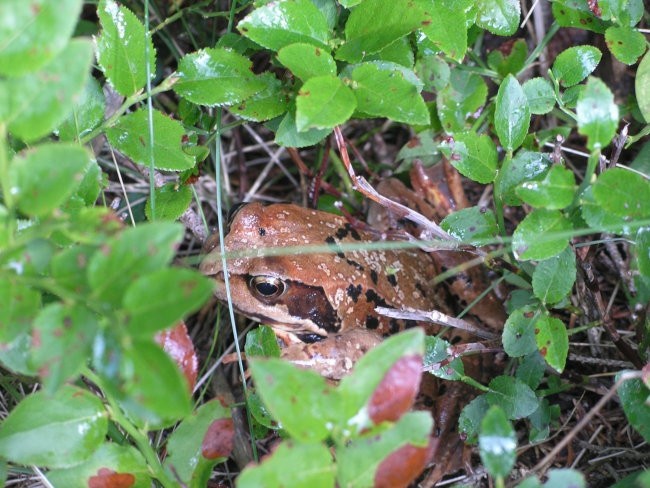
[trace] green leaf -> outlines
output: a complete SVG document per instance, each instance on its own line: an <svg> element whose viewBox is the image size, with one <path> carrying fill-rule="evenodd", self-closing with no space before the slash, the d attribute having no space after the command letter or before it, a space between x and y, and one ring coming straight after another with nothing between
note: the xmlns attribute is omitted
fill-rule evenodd
<svg viewBox="0 0 650 488"><path fill-rule="evenodd" d="M615 103L613 94L607 86L598 78L590 77L584 90L580 94L576 107L578 130L580 134L587 136L587 146L591 151L603 148L609 144L615 133L618 125L619 115L618 107Z"/></svg>
<svg viewBox="0 0 650 488"><path fill-rule="evenodd" d="M89 245L74 245L60 252L53 257L50 264L50 274L56 281L58 285L68 290L76 293L85 295L89 289L86 277L86 271L90 258L95 251L95 246Z"/></svg>
<svg viewBox="0 0 650 488"><path fill-rule="evenodd" d="M498 229L494 212L490 209L475 206L452 212L439 224L444 230L462 242L479 246L495 239L498 234Z"/></svg>
<svg viewBox="0 0 650 488"><path fill-rule="evenodd" d="M485 29L496 35L504 36L508 36L513 34L517 31L520 17L520 3L516 0L480 0L476 2L476 25Z"/></svg>
<svg viewBox="0 0 650 488"><path fill-rule="evenodd" d="M280 145L287 147L294 147L299 148L314 145L322 140L332 132L332 129L310 129L302 132L298 132L296 125L295 115L289 111L282 119L276 131L275 142Z"/></svg>
<svg viewBox="0 0 650 488"><path fill-rule="evenodd" d="M602 56L600 50L595 47L586 45L569 47L557 56L552 66L552 70L553 74L560 84L565 87L570 87L579 83L592 73L599 63Z"/></svg>
<svg viewBox="0 0 650 488"><path fill-rule="evenodd" d="M448 85L450 76L450 69L448 64L437 55L426 55L418 57L415 67L415 73L424 84L424 88L428 91L439 91Z"/></svg>
<svg viewBox="0 0 650 488"><path fill-rule="evenodd" d="M0 4L0 59L0 75L17 76L38 70L58 54L66 45L78 20L83 1L79 0L63 0L54 2L49 0L35 0L27 2L23 0L3 0Z"/></svg>
<svg viewBox="0 0 650 488"><path fill-rule="evenodd" d="M279 488L287 484L287 473L290 473L291 485L297 487L330 488L335 487L335 470L336 466L333 462L329 449L322 443L298 443L286 442L279 445L261 464L249 466L243 470L237 481L238 488L257 488L263 486L270 488Z"/></svg>
<svg viewBox="0 0 650 488"><path fill-rule="evenodd" d="M639 271L644 277L650 278L650 228L640 228L635 239L637 261ZM0 326L0 330L2 330L1 324Z"/></svg>
<svg viewBox="0 0 650 488"><path fill-rule="evenodd" d="M635 80L635 90L637 102L641 113L647 123L650 123L650 51L644 55L637 69Z"/></svg>
<svg viewBox="0 0 650 488"><path fill-rule="evenodd" d="M540 77L536 77L528 80L522 85L522 87L527 99L530 111L533 114L540 115L548 113L552 110L555 105L555 95L552 86L548 80Z"/></svg>
<svg viewBox="0 0 650 488"><path fill-rule="evenodd" d="M535 323L535 337L538 349L542 356L551 367L559 373L563 372L565 366L568 353L568 334L565 326L562 321L554 317L543 315Z"/></svg>
<svg viewBox="0 0 650 488"><path fill-rule="evenodd" d="M30 286L20 283L16 278L4 276L0 283L0 344L4 345L17 337L20 333L29 331L33 319L40 310L41 304L41 293Z"/></svg>
<svg viewBox="0 0 650 488"><path fill-rule="evenodd" d="M628 65L635 64L640 56L646 51L646 44L645 37L638 31L629 27L612 26L608 28L605 34L605 40L608 47L614 56L621 62Z"/></svg>
<svg viewBox="0 0 650 488"><path fill-rule="evenodd" d="M168 268L146 274L132 282L125 291L123 299L123 305L127 315L127 325L134 336L142 335L151 337L153 333L171 326L175 324L185 316L199 308L211 295L213 289L212 282L192 269Z"/></svg>
<svg viewBox="0 0 650 488"><path fill-rule="evenodd" d="M490 390L486 395L486 399L491 406L497 405L501 407L505 413L508 419L514 420L526 417L535 411L538 407L539 401L534 392L526 384L515 378L508 376L498 376L491 381L489 385Z"/></svg>
<svg viewBox="0 0 650 488"><path fill-rule="evenodd" d="M127 415L139 426L146 426L150 430L155 430L171 426L183 418L189 415L192 409L189 384L179 369L178 365L170 357L158 344L148 341L134 339L124 351L120 359L119 370L123 383L119 385L119 389L109 389L108 393L119 399L120 406L124 409Z"/></svg>
<svg viewBox="0 0 650 488"><path fill-rule="evenodd" d="M228 446L232 450L234 430L230 409L222 405L220 399L214 399L202 405L189 416L184 419L167 440L166 450L167 454L164 464L166 470L172 479L176 479L188 486L206 486L214 465L225 460L229 457ZM219 427L220 433L210 433L215 427ZM218 445L212 446L216 440Z"/></svg>
<svg viewBox="0 0 650 488"><path fill-rule="evenodd" d="M593 195L593 186L588 186L582 194L580 200L580 208L582 217L592 229L623 234L625 234L630 230L630 226L618 215L605 210L601 204L597 203Z"/></svg>
<svg viewBox="0 0 650 488"><path fill-rule="evenodd" d="M57 302L48 305L40 311L33 324L32 365L37 368L44 385L44 391L49 394L53 394L65 381L76 379L90 355L92 343L99 325L95 314L82 305L72 304L64 304Z"/></svg>
<svg viewBox="0 0 650 488"><path fill-rule="evenodd" d="M534 323L538 313L535 307L527 307L516 309L509 316L505 324L502 339L504 350L510 357L518 357L525 356L532 353L537 350L534 332Z"/></svg>
<svg viewBox="0 0 650 488"><path fill-rule="evenodd" d="M506 205L521 205L521 201L516 194L516 188L523 182L536 180L541 178L548 170L552 163L548 155L543 153L521 150L511 159L506 159L503 164L495 183L495 192L503 201Z"/></svg>
<svg viewBox="0 0 650 488"><path fill-rule="evenodd" d="M600 0L598 6L601 10L600 17L604 20L611 20L620 25L627 26L634 26L642 19L644 12L643 0Z"/></svg>
<svg viewBox="0 0 650 488"><path fill-rule="evenodd" d="M281 81L275 77L272 73L266 72L258 77L265 83L266 88L238 104L229 107L229 111L246 120L257 121L257 122L269 120L285 113L290 107L289 96Z"/></svg>
<svg viewBox="0 0 650 488"><path fill-rule="evenodd" d="M596 17L590 10L586 3L579 0L559 0L552 2L552 10L553 16L561 27L571 27L600 33L604 33L606 28L609 24Z"/></svg>
<svg viewBox="0 0 650 488"><path fill-rule="evenodd" d="M257 76L252 72L252 64L249 59L232 50L220 48L207 48L187 55L180 59L177 74L179 78L173 89L181 96L196 104L211 106L234 105L260 92L266 88L268 79ZM288 1L282 3L292 3Z"/></svg>
<svg viewBox="0 0 650 488"><path fill-rule="evenodd" d="M517 80L513 75L508 75L501 84L497 93L494 120L495 130L501 143L507 151L511 152L518 148L522 143L528 132L531 116L527 98L521 86Z"/></svg>
<svg viewBox="0 0 650 488"><path fill-rule="evenodd" d="M345 24L345 33L346 41L336 52L336 59L355 63L363 60L365 55L376 53L393 42L422 26L427 18L425 14L418 5L408 0L395 0L388 2L381 0L366 0L353 9Z"/></svg>
<svg viewBox="0 0 650 488"><path fill-rule="evenodd" d="M87 270L88 281L93 290L94 295L109 303L120 306L126 289L133 280L148 273L161 269L170 262L175 252L175 245L182 239L182 227L176 224L171 223L155 222L157 223L141 224L135 228L129 228L117 235L106 240L100 252L95 253L92 257Z"/></svg>
<svg viewBox="0 0 650 488"><path fill-rule="evenodd" d="M352 88L357 101L357 110L371 116L386 117L392 120L413 125L427 125L431 119L425 103L420 94L421 88L419 81L412 72L392 63L384 62L369 62L357 65L352 72Z"/></svg>
<svg viewBox="0 0 650 488"><path fill-rule="evenodd" d="M509 74L516 76L518 72L522 70L528 54L527 42L523 39L518 39L513 42L508 42L490 52L487 58L488 66L499 74L503 79Z"/></svg>
<svg viewBox="0 0 650 488"><path fill-rule="evenodd" d="M618 394L626 416L631 425L643 436L646 441L650 440L650 407L647 403L647 400L650 395L650 391L644 384L642 380L634 378L624 382L618 390ZM625 371L621 371L616 376L617 381Z"/></svg>
<svg viewBox="0 0 650 488"><path fill-rule="evenodd" d="M371 54L364 58L367 61L385 61L397 64L409 69L413 69L414 63L414 53L408 37L402 37L376 53Z"/></svg>
<svg viewBox="0 0 650 488"><path fill-rule="evenodd" d="M627 223L637 220L650 218L650 183L647 179L637 173L621 168L613 168L602 173L593 185L593 196L596 202L604 210L620 217Z"/></svg>
<svg viewBox="0 0 650 488"><path fill-rule="evenodd" d="M524 261L536 259L537 260L549 258L558 254L565 249L569 242L572 223L557 211L542 209L536 209L520 222L513 234L512 246L516 259Z"/></svg>
<svg viewBox="0 0 650 488"><path fill-rule="evenodd" d="M116 479L111 477L116 474L128 477L130 483L129 488L149 488L152 484L149 467L141 453L134 447L130 445L120 445L108 442L103 444L95 451L91 457L79 465L66 469L51 470L47 472L47 479L54 487L79 488L87 488L95 483L109 483L113 481L120 482Z"/></svg>
<svg viewBox="0 0 650 488"><path fill-rule="evenodd" d="M536 208L561 209L570 205L573 201L576 188L574 173L568 169L558 165L554 165L542 180L537 180L527 181L519 185L514 192L526 203Z"/></svg>
<svg viewBox="0 0 650 488"><path fill-rule="evenodd" d="M278 60L294 74L298 78L304 81L314 77L330 75L336 75L337 69L336 64L329 52L311 44L300 43L296 43L284 47L278 51Z"/></svg>
<svg viewBox="0 0 650 488"><path fill-rule="evenodd" d="M185 135L185 130L181 123L166 116L155 109L152 113L153 129L153 160L155 169L182 171L193 167L195 163L195 158L183 151L182 142ZM149 158L150 148L148 134L149 118L147 109L142 109L130 114L120 117L115 125L106 129L106 135L111 145L137 163L146 166L150 164Z"/></svg>
<svg viewBox="0 0 650 488"><path fill-rule="evenodd" d="M257 356L268 357L280 357L280 347L279 349L277 338L271 327L265 326L259 326L259 327L251 331L246 335L245 348L246 357L249 358Z"/></svg>
<svg viewBox="0 0 650 488"><path fill-rule="evenodd" d="M33 465L54 468L70 467L83 461L103 443L108 429L108 418L100 399L87 391L73 386L65 385L52 396L39 392L27 396L13 409L0 426L0 456L16 464Z"/></svg>
<svg viewBox="0 0 650 488"><path fill-rule="evenodd" d="M178 219L188 208L192 200L192 188L188 185L179 185L175 183L169 183L155 189L155 218L161 220L168 220L172 221ZM145 207L145 214L148 220L153 220L151 205L151 198L148 198Z"/></svg>
<svg viewBox="0 0 650 488"><path fill-rule="evenodd" d="M425 34L430 41L444 53L452 59L460 63L464 57L467 50L467 37L466 16L462 5L452 2L423 2L421 5L430 15L420 30Z"/></svg>
<svg viewBox="0 0 650 488"><path fill-rule="evenodd" d="M105 97L99 84L95 78L89 77L82 93L75 101L70 116L60 124L57 130L59 139L65 141L77 141L98 126L104 117L105 103Z"/></svg>
<svg viewBox="0 0 650 488"><path fill-rule="evenodd" d="M257 387L257 392L273 416L294 439L305 442L325 440L334 426L332 422L337 412L335 407L338 397L336 391L329 387L324 378L312 371L300 369L292 364L276 358L256 358L251 360L249 365L251 373Z"/></svg>
<svg viewBox="0 0 650 488"><path fill-rule="evenodd" d="M467 444L476 444L478 440L478 435L481 421L490 407L484 394L476 397L462 409L458 422L459 432L465 436Z"/></svg>
<svg viewBox="0 0 650 488"><path fill-rule="evenodd" d="M480 433L478 438L479 452L482 461L490 475L498 478L502 478L508 475L513 468L516 458L516 453L517 441L514 429L508 420L503 410L497 405L492 405L481 421Z"/></svg>
<svg viewBox="0 0 650 488"><path fill-rule="evenodd" d="M485 184L492 182L497 172L497 150L495 145L491 138L485 134L480 135L469 131L455 134L453 138L449 138L439 146L441 151L458 171L463 175L475 181Z"/></svg>
<svg viewBox="0 0 650 488"><path fill-rule="evenodd" d="M534 270L532 281L534 294L543 304L552 304L560 301L570 293L576 278L576 261L574 252L569 246L566 249L556 256L540 261Z"/></svg>
<svg viewBox="0 0 650 488"><path fill-rule="evenodd" d="M27 215L42 217L46 216L66 201L79 185L85 172L90 166L90 153L84 148L75 144L59 143L57 144L45 144L38 146L33 150L24 151L16 155L10 166L10 176L18 208Z"/></svg>
<svg viewBox="0 0 650 488"><path fill-rule="evenodd" d="M323 14L310 0L282 0L271 2L254 10L238 23L237 29L244 35L260 45L272 50L277 51L288 45L296 43L305 43L314 45L322 48L326 48L330 36L327 21Z"/></svg>
<svg viewBox="0 0 650 488"><path fill-rule="evenodd" d="M438 92L436 101L436 105L440 121L444 130L449 133L465 130L465 123L471 117L482 107L486 100L487 94L487 86L481 77L464 70L456 69L451 71L449 82L447 86Z"/></svg>
<svg viewBox="0 0 650 488"><path fill-rule="evenodd" d="M546 363L535 346L535 350L534 352L523 357L519 366L516 372L516 378L526 384L532 389L534 390L538 388L545 373L546 367Z"/></svg>
<svg viewBox="0 0 650 488"><path fill-rule="evenodd" d="M300 89L296 98L296 127L299 132L310 129L329 129L348 120L356 106L355 96L351 89L343 83L340 79L333 75L327 75L309 79Z"/></svg>
<svg viewBox="0 0 650 488"><path fill-rule="evenodd" d="M100 67L116 91L124 96L130 96L142 88L146 83L147 72L146 67L149 62L149 73L152 78L155 74L155 63L156 53L150 36L145 31L144 26L131 11L113 0L102 0L97 7L97 12L102 28L101 34L97 39L97 59Z"/></svg>
<svg viewBox="0 0 650 488"><path fill-rule="evenodd" d="M401 448L421 448L425 453L433 425L432 416L426 412L412 412L405 415L389 427L379 432L371 432L364 436L352 441L344 447L338 450L337 462L338 472L337 480L339 486L394 486L389 481L385 484L381 484L382 476L389 475L391 480L398 479L408 485L420 472L415 465L418 457L426 458L415 453L397 458L401 461L390 463L388 467L390 473L382 472L382 461L389 459L392 454L398 454ZM425 467L427 459L423 459L421 469Z"/></svg>
<svg viewBox="0 0 650 488"><path fill-rule="evenodd" d="M92 58L92 45L89 40L77 39L71 41L62 51L39 71L3 81L6 92L3 103L0 104L0 119L8 123L9 130L12 134L26 142L34 141L50 133L70 113L75 99L82 91L88 77ZM4 87L0 79L0 95Z"/></svg>
<svg viewBox="0 0 650 488"><path fill-rule="evenodd" d="M551 469L548 473L548 480L544 483L543 488L586 488L586 483L583 474L573 469Z"/></svg>

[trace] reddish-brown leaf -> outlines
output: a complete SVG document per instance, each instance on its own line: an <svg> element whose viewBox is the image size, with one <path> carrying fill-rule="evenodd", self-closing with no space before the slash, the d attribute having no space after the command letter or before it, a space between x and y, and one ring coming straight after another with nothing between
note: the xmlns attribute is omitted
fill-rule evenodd
<svg viewBox="0 0 650 488"><path fill-rule="evenodd" d="M400 358L388 371L373 393L368 406L369 417L376 424L385 421L396 421L413 406L420 384L422 367L422 355L413 355Z"/></svg>
<svg viewBox="0 0 650 488"><path fill-rule="evenodd" d="M406 487L419 476L430 461L432 454L432 445L430 442L429 445L424 447L416 447L410 444L403 446L384 459L377 469L375 475L374 484L375 488L397 488Z"/></svg>
<svg viewBox="0 0 650 488"><path fill-rule="evenodd" d="M134 485L135 481L135 476L130 473L119 473L107 468L100 468L95 476L90 477L88 480L88 488L128 488Z"/></svg>
<svg viewBox="0 0 650 488"><path fill-rule="evenodd" d="M215 459L221 457L229 457L233 448L234 438L234 423L232 419L228 418L224 419L219 419L212 422L205 435L202 442L202 455L207 459Z"/></svg>
<svg viewBox="0 0 650 488"><path fill-rule="evenodd" d="M190 391L192 391L196 383L198 371L198 361L193 344L190 338L185 323L181 322L172 328L162 331L156 335L156 342L161 345L165 351L177 364L181 369L188 383Z"/></svg>

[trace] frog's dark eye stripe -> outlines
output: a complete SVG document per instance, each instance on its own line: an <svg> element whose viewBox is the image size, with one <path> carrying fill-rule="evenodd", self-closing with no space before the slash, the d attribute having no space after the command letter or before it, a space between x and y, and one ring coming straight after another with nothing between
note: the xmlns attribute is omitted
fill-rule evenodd
<svg viewBox="0 0 650 488"><path fill-rule="evenodd" d="M276 298L282 295L286 288L283 281L276 277L261 275L263 276L253 276L249 278L248 285L251 292L260 298Z"/></svg>

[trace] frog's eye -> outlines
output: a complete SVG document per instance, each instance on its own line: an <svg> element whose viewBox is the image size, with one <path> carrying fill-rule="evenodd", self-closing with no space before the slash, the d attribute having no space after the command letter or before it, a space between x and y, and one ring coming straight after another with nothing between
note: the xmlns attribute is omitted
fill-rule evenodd
<svg viewBox="0 0 650 488"><path fill-rule="evenodd" d="M249 283L249 287L255 295L261 298L276 298L282 295L285 290L285 284L279 278L270 276L255 276L250 278Z"/></svg>

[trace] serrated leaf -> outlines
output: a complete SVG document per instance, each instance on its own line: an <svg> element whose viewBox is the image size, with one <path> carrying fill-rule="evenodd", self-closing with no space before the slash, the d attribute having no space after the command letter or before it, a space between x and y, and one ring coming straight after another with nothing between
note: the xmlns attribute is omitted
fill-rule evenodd
<svg viewBox="0 0 650 488"><path fill-rule="evenodd" d="M274 51L278 51L285 46L296 43L307 43L326 49L329 38L329 28L326 19L319 9L309 0L279 0L265 5L254 10L238 23L237 29L245 36L265 47Z"/></svg>
<svg viewBox="0 0 650 488"><path fill-rule="evenodd" d="M280 357L280 350L276 336L271 327L267 326L261 326L251 331L246 335L245 348L246 357L249 358L257 356L268 357Z"/></svg>
<svg viewBox="0 0 650 488"><path fill-rule="evenodd" d="M508 420L503 410L497 405L493 405L489 409L481 421L481 426L478 441L480 457L488 472L495 477L504 477L508 475L513 468L516 458L516 453L517 441L514 429Z"/></svg>
<svg viewBox="0 0 650 488"><path fill-rule="evenodd" d="M489 385L490 390L486 395L486 399L490 405L497 405L503 408L507 418L513 420L519 419L527 416L534 412L538 407L539 401L534 392L526 384L515 378L508 376L498 376L491 381Z"/></svg>
<svg viewBox="0 0 650 488"><path fill-rule="evenodd" d="M302 147L311 146L321 141L332 132L332 129L309 129L298 133L295 116L292 112L287 112L280 122L275 134L275 142L281 146L298 148Z"/></svg>
<svg viewBox="0 0 650 488"><path fill-rule="evenodd" d="M496 174L497 168L497 150L495 145L491 138L484 134L478 134L471 132L462 132L456 134L451 138L439 146L441 151L461 174L475 181L485 184L492 182Z"/></svg>
<svg viewBox="0 0 650 488"><path fill-rule="evenodd" d="M522 183L528 181L533 181L541 178L545 174L552 163L548 155L538 152L534 152L526 150L521 150L511 159L506 159L503 164L495 183L495 193L508 205L521 205L521 201L516 194L516 188Z"/></svg>
<svg viewBox="0 0 650 488"><path fill-rule="evenodd" d="M150 37L145 31L144 25L140 21L131 11L113 0L102 0L97 7L97 12L102 28L101 34L97 40L97 57L98 63L105 75L117 92L124 96L130 96L142 88L146 83L147 72L146 67L149 62L149 73L152 78L155 74L155 66L156 52Z"/></svg>
<svg viewBox="0 0 650 488"><path fill-rule="evenodd" d="M590 77L585 88L580 94L576 107L578 130L580 134L587 136L587 146L591 151L603 148L609 144L615 133L618 125L619 115L618 107L615 103L613 94L607 86L598 78Z"/></svg>
<svg viewBox="0 0 650 488"><path fill-rule="evenodd" d="M570 205L573 201L576 188L574 173L568 169L558 165L554 165L542 180L537 180L527 181L516 187L516 193L523 201L536 208L561 209Z"/></svg>
<svg viewBox="0 0 650 488"><path fill-rule="evenodd" d="M355 96L351 89L344 84L342 80L333 75L328 75L311 78L301 87L296 98L296 127L299 132L310 129L329 129L348 120L352 114L357 104Z"/></svg>
<svg viewBox="0 0 650 488"><path fill-rule="evenodd" d="M412 72L392 63L382 62L368 62L356 66L352 71L353 91L357 101L357 110L372 116L385 117L398 122L425 125L429 124L429 113L425 103L420 94L421 86L417 84L419 81Z"/></svg>
<svg viewBox="0 0 650 488"><path fill-rule="evenodd" d="M514 76L508 75L501 84L497 93L494 120L495 130L501 143L507 151L511 152L518 148L522 143L528 132L531 116L527 98L520 84Z"/></svg>
<svg viewBox="0 0 650 488"><path fill-rule="evenodd" d="M294 486L321 488L332 488L335 484L335 467L329 450L323 443L300 443L284 442L260 464L249 466L243 470L237 481L237 487L242 488L257 488L261 486L279 487L286 483L286 473L291 472L291 481Z"/></svg>
<svg viewBox="0 0 650 488"><path fill-rule="evenodd" d="M646 122L650 123L650 52L647 52L639 64L636 74L635 81L635 93L639 109Z"/></svg>
<svg viewBox="0 0 650 488"><path fill-rule="evenodd" d="M55 468L70 467L83 461L104 441L108 428L107 414L100 399L89 392L80 388L65 385L53 395L48 395L44 392L38 392L27 396L13 409L0 426L0 456L16 464L33 465Z"/></svg>
<svg viewBox="0 0 650 488"><path fill-rule="evenodd" d="M44 217L65 202L79 185L90 164L90 153L84 148L75 144L59 143L57 144L43 144L32 150L28 150L16 155L10 166L10 177L17 205L20 210L28 215Z"/></svg>
<svg viewBox="0 0 650 488"><path fill-rule="evenodd" d="M41 308L41 293L31 287L21 283L12 277L3 276L2 282L0 280L0 343L7 344L17 337L20 333L24 333L28 331L34 318Z"/></svg>
<svg viewBox="0 0 650 488"><path fill-rule="evenodd" d="M453 212L443 219L440 225L446 232L463 242L479 246L495 239L498 234L498 229L494 212L490 209L475 206Z"/></svg>
<svg viewBox="0 0 650 488"><path fill-rule="evenodd" d="M339 399L338 393L328 386L324 378L312 371L300 369L294 365L276 358L254 358L249 363L249 368L257 386L257 392L273 416L294 439L304 442L322 441L328 437L335 417L336 403Z"/></svg>
<svg viewBox="0 0 650 488"><path fill-rule="evenodd" d="M520 3L516 0L481 0L476 3L476 25L485 29L496 35L507 36L514 34L517 30L520 18Z"/></svg>
<svg viewBox="0 0 650 488"><path fill-rule="evenodd" d="M542 357L546 360L547 364L559 373L563 372L565 366L568 353L568 334L565 325L558 318L542 315L535 323L535 337L538 349Z"/></svg>
<svg viewBox="0 0 650 488"><path fill-rule="evenodd" d="M395 0L388 2L381 0L366 0L353 9L345 24L345 32L346 42L336 51L335 58L353 63L363 60L365 55L376 53L393 42L423 25L427 17L419 5L407 0Z"/></svg>
<svg viewBox="0 0 650 488"><path fill-rule="evenodd" d="M402 37L376 53L368 55L365 59L367 61L385 61L397 64L409 69L413 69L415 57L410 41L408 37Z"/></svg>
<svg viewBox="0 0 650 488"><path fill-rule="evenodd" d="M271 73L265 72L258 77L264 81L266 88L238 104L229 107L229 111L246 120L250 120L259 122L269 120L284 114L288 110L290 105L289 96L282 82Z"/></svg>
<svg viewBox="0 0 650 488"><path fill-rule="evenodd" d="M23 0L3 0L0 4L0 49L0 74L10 76L17 76L38 70L58 54L66 45L76 25L83 2L79 0L63 0L55 2L48 0L35 0L27 2Z"/></svg>
<svg viewBox="0 0 650 488"><path fill-rule="evenodd" d="M429 91L437 91L441 90L448 85L450 76L450 69L447 63L437 55L425 55L419 57L415 65L415 72L422 81L426 90Z"/></svg>
<svg viewBox="0 0 650 488"><path fill-rule="evenodd" d="M537 350L533 326L538 312L534 307L530 306L514 310L507 319L504 328L502 339L504 350L510 357L519 357L527 355Z"/></svg>
<svg viewBox="0 0 650 488"><path fill-rule="evenodd" d="M185 316L199 308L211 295L213 288L211 281L192 270L177 268L168 268L145 274L131 283L125 291L123 299L123 308L127 315L126 324L134 336L143 335L150 338L153 333L171 326L175 324Z"/></svg>
<svg viewBox="0 0 650 488"><path fill-rule="evenodd" d="M296 43L284 47L278 51L278 60L294 74L298 78L304 81L314 77L330 75L336 75L336 64L330 53L323 49L310 44L300 43Z"/></svg>
<svg viewBox="0 0 650 488"><path fill-rule="evenodd" d="M516 76L519 71L523 69L528 53L527 43L524 39L505 41L503 44L489 53L487 58L488 66L499 74L503 79L509 74Z"/></svg>
<svg viewBox="0 0 650 488"><path fill-rule="evenodd" d="M478 434L481 422L486 413L489 408L489 404L484 393L475 398L463 408L459 417L458 424L459 431L466 437L465 443L469 444L476 444L478 440Z"/></svg>
<svg viewBox="0 0 650 488"><path fill-rule="evenodd" d="M516 378L522 381L534 390L539 386L546 370L546 363L536 348L534 352L523 357L519 366L516 372Z"/></svg>
<svg viewBox="0 0 650 488"><path fill-rule="evenodd" d="M430 14L426 22L420 29L435 46L452 59L458 62L462 61L467 50L467 37L466 16L463 7L453 2L446 3L442 2L424 2L420 5Z"/></svg>
<svg viewBox="0 0 650 488"><path fill-rule="evenodd" d="M553 16L561 27L570 27L587 30L599 33L604 33L609 24L596 17L589 9L587 3L579 0L561 0L552 2L552 8Z"/></svg>
<svg viewBox="0 0 650 488"><path fill-rule="evenodd" d="M487 86L481 77L467 71L458 69L451 70L449 82L447 86L438 92L436 102L437 112L443 128L447 133L452 133L464 130L466 122L469 118L475 116L476 112L482 107L486 100L487 94Z"/></svg>
<svg viewBox="0 0 650 488"><path fill-rule="evenodd" d="M580 197L580 208L582 217L591 229L623 234L628 233L630 229L629 225L618 215L604 209L603 206L596 201L593 195L593 186L588 186Z"/></svg>
<svg viewBox="0 0 650 488"><path fill-rule="evenodd" d="M595 202L602 207L604 211L617 215L626 223L650 217L650 182L642 176L634 172L621 168L613 168L602 173L594 184L592 189Z"/></svg>
<svg viewBox="0 0 650 488"><path fill-rule="evenodd" d="M600 0L598 6L601 10L601 18L605 20L611 20L620 25L627 26L634 26L642 19L644 12L644 4L643 0Z"/></svg>
<svg viewBox="0 0 650 488"><path fill-rule="evenodd" d="M555 95L552 86L548 80L540 77L536 77L528 80L521 86L526 96L531 113L539 115L548 113L552 110L555 104Z"/></svg>
<svg viewBox="0 0 650 488"><path fill-rule="evenodd" d="M568 247L556 256L540 261L534 270L532 281L534 294L543 304L552 304L560 301L570 293L576 278L576 264L575 255L572 248Z"/></svg>
<svg viewBox="0 0 650 488"><path fill-rule="evenodd" d="M542 209L536 209L520 222L513 234L512 248L516 259L521 260L545 259L556 255L563 251L568 244L570 237L569 231L573 229L571 222L558 211Z"/></svg>
<svg viewBox="0 0 650 488"><path fill-rule="evenodd" d="M77 141L99 125L104 118L105 102L105 98L101 88L95 78L89 77L82 93L74 101L71 115L59 125L57 132L60 140L67 141Z"/></svg>
<svg viewBox="0 0 650 488"><path fill-rule="evenodd" d="M638 31L629 27L612 26L608 28L605 34L605 40L608 47L614 56L621 62L628 65L635 64L640 56L646 51L646 44L645 37Z"/></svg>
<svg viewBox="0 0 650 488"><path fill-rule="evenodd" d="M153 129L153 161L155 169L182 171L193 167L196 161L194 157L182 150L182 142L185 135L185 130L181 123L166 116L155 109L152 113ZM115 125L106 129L106 136L113 147L123 153L135 162L146 166L150 164L149 157L150 147L148 133L149 118L147 110L142 109L130 114L120 117Z"/></svg>
<svg viewBox="0 0 650 488"><path fill-rule="evenodd" d="M266 80L262 77L256 76L252 71L252 64L249 59L232 50L220 48L207 48L187 55L180 59L177 74L179 78L174 87L176 93L194 103L209 106L234 105L262 91L267 87Z"/></svg>
<svg viewBox="0 0 650 488"><path fill-rule="evenodd" d="M647 400L650 395L650 391L644 384L642 380L634 378L624 382L618 390L618 394L626 416L631 425L643 436L646 441L650 440L650 407L647 403ZM617 381L626 371L620 371L616 377Z"/></svg>
<svg viewBox="0 0 650 488"><path fill-rule="evenodd" d="M174 183L170 183L155 189L155 218L161 220L176 220L186 211L190 204L192 199L192 188L188 185L178 185ZM153 220L151 205L151 197L149 197L145 206L145 214L148 220Z"/></svg>
<svg viewBox="0 0 650 488"><path fill-rule="evenodd" d="M88 77L92 58L92 45L88 40L76 39L69 42L65 48L39 71L4 80L4 88L0 83L0 95L5 98L0 107L0 119L8 123L9 132L26 142L34 141L48 134L63 120L69 115L75 99L82 91ZM7 94L2 94L3 87Z"/></svg>
<svg viewBox="0 0 650 488"><path fill-rule="evenodd" d="M599 63L602 56L600 50L595 47L586 45L574 46L565 50L557 56L552 66L552 71L555 77L562 86L566 87L570 87L579 83L592 73Z"/></svg>

